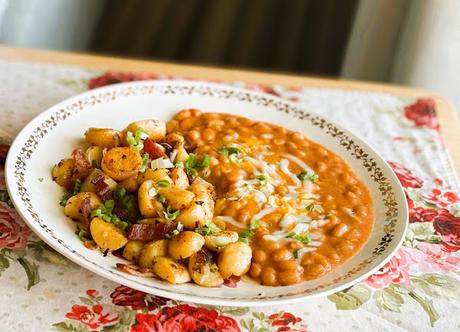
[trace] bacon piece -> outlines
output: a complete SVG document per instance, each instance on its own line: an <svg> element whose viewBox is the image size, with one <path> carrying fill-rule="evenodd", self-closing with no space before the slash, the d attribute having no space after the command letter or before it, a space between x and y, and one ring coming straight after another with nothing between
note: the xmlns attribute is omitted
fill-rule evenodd
<svg viewBox="0 0 460 332"><path fill-rule="evenodd" d="M107 184L104 180L104 176L99 174L90 182L95 185L95 193L105 201L106 200L110 197L112 192Z"/></svg>
<svg viewBox="0 0 460 332"><path fill-rule="evenodd" d="M132 221L132 216L131 216L129 211L119 200L115 201L115 205L112 211L112 213L116 215L119 219L123 220L127 220Z"/></svg>
<svg viewBox="0 0 460 332"><path fill-rule="evenodd" d="M131 265L119 263L116 264L118 270L122 272L127 273L131 275L145 277L155 277L155 274L149 269L140 267L135 265Z"/></svg>
<svg viewBox="0 0 460 332"><path fill-rule="evenodd" d="M84 220L85 225L87 229L88 231L89 229L89 228L91 220L91 206L90 199L91 198L87 197L82 201L82 204L81 209Z"/></svg>
<svg viewBox="0 0 460 332"><path fill-rule="evenodd" d="M156 224L134 224L129 227L129 228L127 232L127 238L130 240L134 240L149 241L161 238L156 235Z"/></svg>
<svg viewBox="0 0 460 332"><path fill-rule="evenodd" d="M167 221L165 222L158 222L154 224L135 224L131 225L127 232L127 236L129 240L134 240L149 241L158 239L169 238L173 236L173 232L178 229L178 222Z"/></svg>
<svg viewBox="0 0 460 332"><path fill-rule="evenodd" d="M76 149L72 152L71 156L74 162L74 167L72 171L72 180L83 179L87 177L91 171L91 165L87 159L85 154L82 149Z"/></svg>
<svg viewBox="0 0 460 332"><path fill-rule="evenodd" d="M224 280L224 284L223 285L230 288L235 288L237 287L237 283L241 280L241 277L237 276L230 276L230 277Z"/></svg>
<svg viewBox="0 0 460 332"><path fill-rule="evenodd" d="M155 143L152 139L148 138L144 141L144 151L150 155L151 159L155 160L161 157L165 156L165 148L163 147L159 144Z"/></svg>

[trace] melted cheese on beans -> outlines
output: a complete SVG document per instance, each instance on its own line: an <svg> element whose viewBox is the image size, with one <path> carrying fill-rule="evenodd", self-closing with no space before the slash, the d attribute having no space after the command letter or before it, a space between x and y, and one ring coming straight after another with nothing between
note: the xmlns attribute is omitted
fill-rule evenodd
<svg viewBox="0 0 460 332"><path fill-rule="evenodd" d="M186 137L187 149L202 155L207 154L211 156L211 165L203 177L215 185L217 192L217 199L214 218L226 223L227 228L241 233L251 228L253 235L249 241L254 253L249 276L265 285L288 285L319 277L341 264L359 250L367 240L372 229L372 204L368 190L358 179L346 163L338 156L300 134L281 127L228 114L202 113L196 110L186 110L177 114L174 120L168 122L168 131L179 131ZM236 148L239 153L227 155L220 150L226 147ZM297 176L302 172L306 173L305 177Z"/></svg>

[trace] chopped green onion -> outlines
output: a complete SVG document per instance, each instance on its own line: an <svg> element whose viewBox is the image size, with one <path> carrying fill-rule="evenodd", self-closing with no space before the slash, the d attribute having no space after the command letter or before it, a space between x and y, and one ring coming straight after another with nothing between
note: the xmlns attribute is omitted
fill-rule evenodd
<svg viewBox="0 0 460 332"><path fill-rule="evenodd" d="M134 134L128 130L127 134L126 139L129 145L133 147L134 149L138 151L142 150L144 146L142 141L149 137L149 135L145 130L141 129L137 129L135 133Z"/></svg>
<svg viewBox="0 0 460 332"><path fill-rule="evenodd" d="M321 211L322 209L321 205L317 204L309 204L306 209L311 212L316 211Z"/></svg>
<svg viewBox="0 0 460 332"><path fill-rule="evenodd" d="M251 220L249 228L239 234L239 238L238 240L247 244L249 244L249 239L255 234L255 230L260 227L260 221L255 219Z"/></svg>
<svg viewBox="0 0 460 332"><path fill-rule="evenodd" d="M168 180L162 179L163 180L159 180L155 183L160 187L165 187L165 188L170 186L170 182Z"/></svg>
<svg viewBox="0 0 460 332"><path fill-rule="evenodd" d="M176 169L177 168L184 168L184 163L181 161L177 162L175 164Z"/></svg>
<svg viewBox="0 0 460 332"><path fill-rule="evenodd" d="M174 212L168 204L167 210L163 212L163 213L166 219L171 221L176 219L180 214L180 210L175 211Z"/></svg>
<svg viewBox="0 0 460 332"><path fill-rule="evenodd" d="M94 168L98 168L99 170L100 166L99 163L95 160L93 160L95 159L91 160L91 166Z"/></svg>
<svg viewBox="0 0 460 332"><path fill-rule="evenodd" d="M286 238L291 238L301 242L304 244L307 244L311 242L311 237L309 233L308 232L300 233L302 234L297 234L293 232L290 232L287 236L286 234Z"/></svg>
<svg viewBox="0 0 460 332"><path fill-rule="evenodd" d="M114 192L113 193L113 194L116 199L120 199L126 195L126 191L125 188L121 187L117 187L119 188L116 188Z"/></svg>
<svg viewBox="0 0 460 332"><path fill-rule="evenodd" d="M298 249L294 251L293 250L293 255L296 260L298 257L298 255L299 249Z"/></svg>
<svg viewBox="0 0 460 332"><path fill-rule="evenodd" d="M72 191L68 192L65 193L61 199L60 204L61 206L65 206L67 203L68 199L69 199L73 196L74 196L80 192L82 183L80 179L77 179L74 185L74 187Z"/></svg>
<svg viewBox="0 0 460 332"><path fill-rule="evenodd" d="M236 163L240 162L239 156L241 152L240 148L228 146L225 146L218 150L218 153L228 157L232 162Z"/></svg>
<svg viewBox="0 0 460 332"><path fill-rule="evenodd" d="M141 166L139 170L139 172L144 173L146 171L147 167L151 160L149 154L145 153L142 156L142 162Z"/></svg>
<svg viewBox="0 0 460 332"><path fill-rule="evenodd" d="M159 195L158 200L159 202L163 204L164 202L165 204L166 198L166 197L162 195Z"/></svg>
<svg viewBox="0 0 460 332"><path fill-rule="evenodd" d="M97 217L109 222L113 223L114 225L122 230L126 230L130 225L130 223L129 222L120 220L117 216L112 213L115 203L113 200L106 200L103 205L101 205L97 208L92 210L91 213L91 218L93 218ZM124 197L128 197L130 196L126 196Z"/></svg>
<svg viewBox="0 0 460 332"><path fill-rule="evenodd" d="M311 173L310 175L307 171L303 170L298 174L297 173L297 178L302 181L306 179L307 178L312 182L316 182L319 178L319 176L315 173Z"/></svg>
<svg viewBox="0 0 460 332"><path fill-rule="evenodd" d="M84 242L85 240L86 235L87 237L87 232L83 229L81 229L78 225L77 223L77 229L75 233L78 237L80 240L80 241Z"/></svg>
<svg viewBox="0 0 460 332"><path fill-rule="evenodd" d="M188 173L191 177L195 177L196 176L198 172L197 170L201 170L201 169L209 167L211 158L209 155L204 155L201 159L201 161L198 161L198 157L195 153L190 153L188 158L184 163L184 165Z"/></svg>
<svg viewBox="0 0 460 332"><path fill-rule="evenodd" d="M221 229L215 225L215 224L208 220L207 219L204 226L197 228L195 228L195 232L196 232L202 235L207 235L219 232L221 231Z"/></svg>

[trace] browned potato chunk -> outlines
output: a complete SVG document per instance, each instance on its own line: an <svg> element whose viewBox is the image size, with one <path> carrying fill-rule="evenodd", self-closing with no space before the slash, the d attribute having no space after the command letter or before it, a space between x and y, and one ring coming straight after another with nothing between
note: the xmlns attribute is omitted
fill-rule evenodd
<svg viewBox="0 0 460 332"><path fill-rule="evenodd" d="M193 281L197 284L201 286L208 287L217 287L221 285L224 281L220 273L216 264L212 261L212 257L206 252L201 250L189 257L189 273Z"/></svg>
<svg viewBox="0 0 460 332"><path fill-rule="evenodd" d="M205 242L204 238L199 234L192 231L183 231L176 236L171 239L169 246L169 254L172 259L177 260L184 259L189 257L200 250L203 246Z"/></svg>
<svg viewBox="0 0 460 332"><path fill-rule="evenodd" d="M164 138L166 134L166 125L164 121L158 120L149 119L145 120L136 121L128 125L126 129L134 134L138 129L144 130L149 134L149 138L155 141L160 140Z"/></svg>
<svg viewBox="0 0 460 332"><path fill-rule="evenodd" d="M57 164L53 167L52 172L52 179L61 186L67 188L71 188L74 182L73 180L73 176L74 160L72 159L63 159Z"/></svg>
<svg viewBox="0 0 460 332"><path fill-rule="evenodd" d="M141 215L148 218L162 216L163 214L163 206L157 199L157 194L156 183L152 180L147 180L140 185L138 192L138 204Z"/></svg>
<svg viewBox="0 0 460 332"><path fill-rule="evenodd" d="M120 136L120 132L112 129L106 128L89 128L85 133L85 137L86 141L92 145L101 147L106 148L111 148L120 146L121 140Z"/></svg>
<svg viewBox="0 0 460 332"><path fill-rule="evenodd" d="M155 261L160 257L164 257L168 255L168 250L169 240L164 239L160 240L157 240L147 243L143 248L139 258L139 266L144 267L152 267Z"/></svg>
<svg viewBox="0 0 460 332"><path fill-rule="evenodd" d="M64 208L64 214L69 217L80 222L84 222L85 218L82 211L83 201L87 198L89 199L90 205L91 210L96 208L102 204L102 200L94 193L90 192L81 192L69 198Z"/></svg>
<svg viewBox="0 0 460 332"><path fill-rule="evenodd" d="M120 182L119 185L127 191L130 192L135 192L138 190L139 186L138 180L138 176L137 174L135 175L130 177Z"/></svg>
<svg viewBox="0 0 460 332"><path fill-rule="evenodd" d="M123 257L130 261L137 262L144 246L144 242L143 241L135 240L129 240L125 246L123 252Z"/></svg>
<svg viewBox="0 0 460 332"><path fill-rule="evenodd" d="M91 146L85 151L88 160L91 165L92 166L96 166L94 165L100 166L103 155L103 148L99 146Z"/></svg>
<svg viewBox="0 0 460 332"><path fill-rule="evenodd" d="M205 238L205 244L206 248L207 248L214 251L219 251L230 243L237 242L239 237L238 233L233 231L222 231L214 234L211 234L207 235L203 238Z"/></svg>
<svg viewBox="0 0 460 332"><path fill-rule="evenodd" d="M168 204L173 210L178 210L182 209L186 207L191 203L195 196L192 192L180 188L176 186L172 186L164 188L159 188L158 192L165 197Z"/></svg>
<svg viewBox="0 0 460 332"><path fill-rule="evenodd" d="M119 249L125 245L129 241L124 235L122 231L113 224L105 221L99 218L95 218L91 221L90 228L90 232L94 240L98 246L102 251L109 250L111 251Z"/></svg>
<svg viewBox="0 0 460 332"><path fill-rule="evenodd" d="M168 257L159 257L155 262L153 266L153 270L156 275L161 278L173 284L177 284L186 283L191 280L189 273L186 267L179 263L174 261Z"/></svg>
<svg viewBox="0 0 460 332"><path fill-rule="evenodd" d="M252 251L250 246L242 242L234 242L226 246L220 251L218 259L218 266L221 274L223 278L228 278L233 275L237 276L241 276L245 274L250 268L252 255Z"/></svg>
<svg viewBox="0 0 460 332"><path fill-rule="evenodd" d="M104 154L101 164L102 170L109 176L117 181L121 181L126 179L132 176L136 175L139 169L142 164L142 158L138 152L128 147L117 147L109 150Z"/></svg>
<svg viewBox="0 0 460 332"><path fill-rule="evenodd" d="M147 180L153 180L156 182L160 180L166 180L170 183L172 184L173 182L170 177L169 178L168 171L165 169L158 169L154 170L149 168L143 173L139 173L137 180L139 184L140 184Z"/></svg>
<svg viewBox="0 0 460 332"><path fill-rule="evenodd" d="M180 188L183 189L187 189L189 186L189 182L188 177L186 173L183 168L173 168L171 171L171 178L175 185Z"/></svg>
<svg viewBox="0 0 460 332"><path fill-rule="evenodd" d="M83 182L81 187L81 191L88 192L95 192L95 186L92 182L96 177L101 176L102 176L104 180L102 180L106 183L110 190L115 190L117 186L117 183L111 178L104 173L104 172L99 169L94 169L86 178Z"/></svg>
<svg viewBox="0 0 460 332"><path fill-rule="evenodd" d="M165 140L165 142L172 146L170 147L176 148L183 145L185 141L184 137L180 134L176 132L173 132L166 135Z"/></svg>

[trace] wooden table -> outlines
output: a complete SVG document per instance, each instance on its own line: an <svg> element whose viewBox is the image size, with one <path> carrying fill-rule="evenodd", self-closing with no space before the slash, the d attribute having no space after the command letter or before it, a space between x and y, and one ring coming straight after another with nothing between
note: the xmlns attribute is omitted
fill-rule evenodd
<svg viewBox="0 0 460 332"><path fill-rule="evenodd" d="M403 96L428 96L435 99L442 131L450 155L457 173L460 174L460 126L460 122L452 105L444 98L429 91L410 87L346 80L340 80L272 73L260 72L236 69L228 69L150 61L101 56L30 49L15 48L6 46L0 46L0 59L34 62L74 65L95 69L141 72L164 73L204 79L214 79L234 81L244 81L253 83L276 84L291 86L297 86L321 88L330 88L371 91L386 92Z"/></svg>

